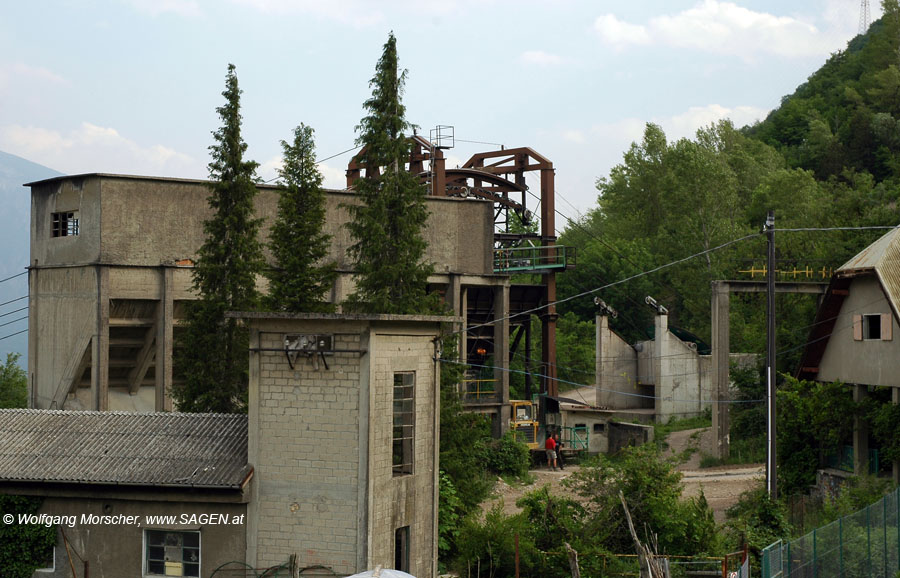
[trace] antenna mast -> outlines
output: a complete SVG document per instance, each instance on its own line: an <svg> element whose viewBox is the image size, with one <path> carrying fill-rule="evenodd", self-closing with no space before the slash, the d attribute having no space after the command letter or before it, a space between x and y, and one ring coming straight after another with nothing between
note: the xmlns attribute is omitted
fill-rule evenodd
<svg viewBox="0 0 900 578"><path fill-rule="evenodd" d="M869 27L870 23L870 9L869 0L861 0L860 5L859 27L858 34L862 35L866 33Z"/></svg>

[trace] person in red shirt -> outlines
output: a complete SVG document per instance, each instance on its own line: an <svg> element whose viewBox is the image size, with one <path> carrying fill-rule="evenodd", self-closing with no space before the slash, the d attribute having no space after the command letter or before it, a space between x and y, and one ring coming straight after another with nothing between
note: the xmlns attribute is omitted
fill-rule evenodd
<svg viewBox="0 0 900 578"><path fill-rule="evenodd" d="M552 435L548 434L545 444L546 456L547 454L548 467L555 471L557 464L556 443Z"/></svg>

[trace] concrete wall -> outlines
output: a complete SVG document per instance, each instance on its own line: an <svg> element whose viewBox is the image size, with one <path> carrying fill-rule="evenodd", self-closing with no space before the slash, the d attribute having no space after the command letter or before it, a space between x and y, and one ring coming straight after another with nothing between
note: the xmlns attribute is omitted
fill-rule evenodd
<svg viewBox="0 0 900 578"><path fill-rule="evenodd" d="M62 526L71 549L89 561L90 578L115 578L142 576L145 553L144 533L146 529L200 532L201 549L200 576L209 576L216 567L231 561L244 562L246 547L245 529L247 504L191 501L168 501L162 494L156 495L147 491L141 499L97 498L77 495L45 498L39 512L59 516L75 516L77 521L75 527ZM223 525L215 524L184 524L147 526L143 516L179 516L183 514L227 514L230 522L243 515L244 523ZM69 556L59 531L55 552L55 571L34 572L34 578L68 578L72 577ZM82 524L82 515L119 515L139 516L141 525ZM73 553L72 558L78 577L82 575L83 565Z"/></svg>
<svg viewBox="0 0 900 578"><path fill-rule="evenodd" d="M99 286L98 270L94 266L62 269L31 269L29 280L29 353L28 364L30 407L61 409L67 387L76 372L83 353L97 337L98 294ZM57 396L57 404L52 403Z"/></svg>
<svg viewBox="0 0 900 578"><path fill-rule="evenodd" d="M630 445L638 446L653 440L653 427L646 425L617 422L610 422L607 427L608 445L607 452L612 454L617 452L623 448Z"/></svg>
<svg viewBox="0 0 900 578"><path fill-rule="evenodd" d="M251 382L250 386L249 459L256 469L253 483L255 499L249 508L248 559L261 567L296 553L301 567L322 564L341 574L350 574L379 565L394 566L394 533L397 528L410 526L410 573L421 578L434 577L436 556L436 463L438 398L432 340L437 332L437 324L380 323L346 320L252 320ZM392 475L392 431L393 373L400 371L416 371L414 474L396 477ZM283 351L285 334L334 334L336 353L327 357L327 365L301 356L292 370Z"/></svg>
<svg viewBox="0 0 900 578"><path fill-rule="evenodd" d="M857 277L851 282L848 295L843 302L839 315L819 366L818 381L841 381L861 384L900 387L900 326L885 297L880 284L874 276ZM854 340L853 329L853 315L891 314L892 340Z"/></svg>
<svg viewBox="0 0 900 578"><path fill-rule="evenodd" d="M203 223L211 214L207 201L210 191L206 181L99 175L90 175L85 177L57 179L32 188L32 265L37 258L39 265L97 263L153 266L193 258L205 239ZM486 201L428 196L425 201L430 214L424 231L429 243L425 260L434 263L436 272L481 275L492 274L493 221L492 204ZM326 202L327 211L325 231L333 236L328 258L347 272L352 268L346 252L352 241L345 225L350 219L348 211L342 205L359 201L353 193L328 190ZM277 212L277 187L260 184L255 203L257 217L263 219L260 241L268 242L269 228ZM78 237L51 238L51 212L79 210L80 230Z"/></svg>
<svg viewBox="0 0 900 578"><path fill-rule="evenodd" d="M609 328L607 316L597 316L596 321L597 340L596 369L597 399L596 404L601 407L621 409L631 409L648 407L648 400L634 395L623 395L617 392L643 394L644 390L638 383L638 374L637 353L633 347ZM652 407L652 400L649 400L649 406Z"/></svg>

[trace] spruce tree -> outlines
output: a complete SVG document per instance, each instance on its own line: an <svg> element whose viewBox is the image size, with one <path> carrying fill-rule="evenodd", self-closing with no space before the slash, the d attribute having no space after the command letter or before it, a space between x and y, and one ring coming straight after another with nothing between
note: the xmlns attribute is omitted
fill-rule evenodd
<svg viewBox="0 0 900 578"><path fill-rule="evenodd" d="M279 191L278 214L270 234L270 248L275 260L274 267L267 272L270 283L267 301L270 309L277 311L304 312L332 312L335 306L324 301L325 293L330 289L336 275L333 263L321 263L327 252L331 236L323 232L326 213L322 177L316 166L313 129L302 124L295 128L293 143L281 142L284 153L284 163L280 173L282 185Z"/></svg>
<svg viewBox="0 0 900 578"><path fill-rule="evenodd" d="M257 307L259 299L255 277L263 270L263 258L258 236L260 221L254 217L253 201L256 194L256 163L242 159L247 147L241 136L240 91L234 65L229 64L226 79L225 104L217 109L223 125L213 133L216 143L209 147L212 159L209 165L211 191L208 200L213 215L203 224L207 239L199 250L193 274L193 287L200 299L188 305L185 324L179 339L178 366L184 380L173 385L172 394L180 411L232 413L246 411L249 358L249 331L235 319L226 319L225 312L251 310Z"/></svg>
<svg viewBox="0 0 900 578"><path fill-rule="evenodd" d="M348 225L353 241L349 251L355 262L356 289L344 305L346 310L373 313L412 314L435 311L437 300L426 293L427 278L434 268L423 261L427 244L422 233L428 214L425 202L425 187L404 167L409 158L410 144L403 131L413 128L405 119L405 108L401 100L407 71L399 71L395 36L391 33L376 67L376 72L370 83L372 95L364 104L367 114L356 128L359 133L356 143L364 148L356 159L365 169L365 177L357 180L353 187L363 202L347 206L352 218Z"/></svg>

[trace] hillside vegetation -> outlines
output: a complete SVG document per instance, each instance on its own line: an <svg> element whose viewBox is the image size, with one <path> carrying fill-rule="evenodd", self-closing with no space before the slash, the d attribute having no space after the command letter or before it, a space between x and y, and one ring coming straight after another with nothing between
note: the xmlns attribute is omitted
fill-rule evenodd
<svg viewBox="0 0 900 578"><path fill-rule="evenodd" d="M765 240L759 236L768 210L774 210L777 229L892 226L900 222L897 200L900 195L900 16L896 0L885 1L885 16L829 60L762 122L739 130L726 120L699 130L693 139L668 140L661 127L648 123L641 141L632 144L619 165L597 183L597 206L563 233L559 243L579 247L579 266L559 278L559 294L565 298L696 254L695 258L596 293L621 313L610 325L630 341L652 337L651 311L643 305L644 295L651 295L671 310L670 324L684 328L708 342L710 335L710 281L720 279L751 279L764 280ZM776 235L777 265L780 280L827 281L831 272L885 231L881 230L780 232ZM791 371L798 360L815 308L814 298L780 294L777 305L779 370ZM764 352L764 296L732 296L732 351ZM562 304L561 313L572 312L585 322L592 320L595 308L589 297ZM747 239L722 247L727 243L750 235Z"/></svg>

